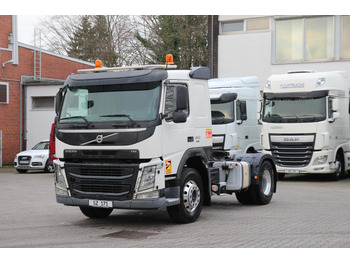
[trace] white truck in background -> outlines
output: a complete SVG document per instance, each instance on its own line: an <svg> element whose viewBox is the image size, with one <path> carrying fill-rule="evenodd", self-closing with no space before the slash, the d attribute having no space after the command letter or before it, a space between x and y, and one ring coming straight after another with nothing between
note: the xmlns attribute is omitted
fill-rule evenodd
<svg viewBox="0 0 350 262"><path fill-rule="evenodd" d="M221 155L231 158L238 154L247 153L254 153L261 151L260 142L261 125L256 118L257 106L260 100L260 90L258 77L253 76L247 77L222 78L210 79L208 82L210 95L212 115L213 143L213 148L215 153Z"/></svg>
<svg viewBox="0 0 350 262"><path fill-rule="evenodd" d="M279 178L283 178L287 174L327 174L336 181L350 169L350 122L349 91L350 85L348 75L344 72L320 72L300 71L277 75L272 75L268 80L263 92L262 124L261 143L264 152L272 155L275 159Z"/></svg>
<svg viewBox="0 0 350 262"><path fill-rule="evenodd" d="M210 205L212 194L235 194L240 203L265 205L269 203L276 188L277 175L273 159L269 154L256 153L252 154L241 154L218 161L213 158L211 109L208 82L210 75L209 69L205 67L192 68L191 70L171 70L176 65L171 65L171 58L169 64L115 68L98 68L90 70L82 70L80 74L71 74L56 96L55 141L55 186L57 202L70 206L78 206L84 215L91 218L107 217L115 209L156 209L166 207L170 217L174 222L187 223L196 221L200 214L203 205Z"/></svg>

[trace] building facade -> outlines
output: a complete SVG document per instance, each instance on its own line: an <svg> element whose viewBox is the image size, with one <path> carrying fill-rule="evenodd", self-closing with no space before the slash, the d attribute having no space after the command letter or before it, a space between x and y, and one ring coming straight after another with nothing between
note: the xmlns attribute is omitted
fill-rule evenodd
<svg viewBox="0 0 350 262"><path fill-rule="evenodd" d="M322 71L342 70L350 72L350 16L335 15L315 16L253 16L221 15L217 17L217 32L208 30L213 43L217 42L217 48L210 46L211 42L209 38L209 52L213 52L212 57L217 56L217 71L214 66L213 77L233 77L254 75L259 77L262 89L268 77L273 74L279 74L291 71L305 70ZM215 15L208 19L212 18L215 25Z"/></svg>
<svg viewBox="0 0 350 262"><path fill-rule="evenodd" d="M18 42L17 31L17 17L9 15L0 15L0 166L12 164L15 154L26 149L28 129L27 112L33 110L42 111L47 109L39 107L44 104L52 109L50 114L52 114L54 101L53 91L48 86L56 85L57 89L71 73L76 73L78 69L87 68L92 68L94 64L41 50L39 50L35 47L24 44ZM38 86L39 90L36 94L34 100L27 98L26 91L28 86ZM38 122L50 126L54 119L52 118L48 124L46 118L39 118ZM42 131L40 125L36 127L38 132ZM40 54L40 59L34 57ZM49 138L50 128L47 130ZM40 71L36 67L40 66Z"/></svg>

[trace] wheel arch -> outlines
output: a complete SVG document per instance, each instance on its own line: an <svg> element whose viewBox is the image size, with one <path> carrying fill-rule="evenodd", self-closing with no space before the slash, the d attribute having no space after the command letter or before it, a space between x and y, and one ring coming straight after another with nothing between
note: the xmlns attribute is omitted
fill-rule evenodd
<svg viewBox="0 0 350 262"><path fill-rule="evenodd" d="M179 182L183 169L187 167L192 168L198 171L202 179L204 195L204 205L211 205L211 187L210 178L207 167L206 163L212 158L212 152L211 148L192 148L187 150L184 154L181 160L177 173L177 179Z"/></svg>
<svg viewBox="0 0 350 262"><path fill-rule="evenodd" d="M249 163L251 168L251 184L258 184L261 176L259 168L266 161L267 161L271 164L274 174L274 193L276 193L277 187L277 183L278 177L275 162L272 156L268 154L258 153L250 153L238 155L234 158L234 161L244 161ZM255 179L255 176L257 176L257 179Z"/></svg>

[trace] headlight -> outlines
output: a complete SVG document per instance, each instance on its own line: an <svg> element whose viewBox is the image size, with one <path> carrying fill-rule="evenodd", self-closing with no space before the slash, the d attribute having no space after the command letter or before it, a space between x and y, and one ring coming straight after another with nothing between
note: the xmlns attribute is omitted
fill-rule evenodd
<svg viewBox="0 0 350 262"><path fill-rule="evenodd" d="M63 171L60 166L56 164L55 167L55 174L56 194L63 195L68 195L66 182L65 179L63 172Z"/></svg>
<svg viewBox="0 0 350 262"><path fill-rule="evenodd" d="M155 183L156 169L156 165L152 166L149 166L144 168L139 186L139 191L142 191L151 188L153 188Z"/></svg>
<svg viewBox="0 0 350 262"><path fill-rule="evenodd" d="M36 155L32 158L38 158L42 159L46 156L44 155Z"/></svg>
<svg viewBox="0 0 350 262"><path fill-rule="evenodd" d="M313 165L319 165L324 164L327 160L328 156L326 155L322 156L320 156L315 159Z"/></svg>

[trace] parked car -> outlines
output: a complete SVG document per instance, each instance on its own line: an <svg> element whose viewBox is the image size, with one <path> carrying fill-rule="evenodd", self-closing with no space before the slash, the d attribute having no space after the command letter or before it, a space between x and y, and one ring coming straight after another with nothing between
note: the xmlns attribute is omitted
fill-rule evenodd
<svg viewBox="0 0 350 262"><path fill-rule="evenodd" d="M49 159L49 140L44 140L35 145L32 149L21 152L17 154L14 160L14 166L19 173L25 173L29 170L44 170L44 172L50 172L50 173L54 172L54 167Z"/></svg>

